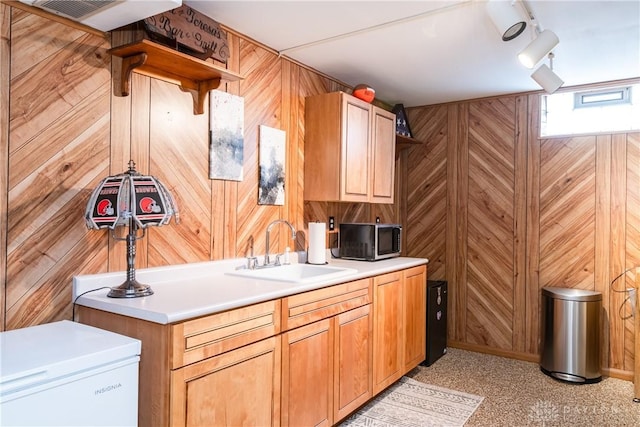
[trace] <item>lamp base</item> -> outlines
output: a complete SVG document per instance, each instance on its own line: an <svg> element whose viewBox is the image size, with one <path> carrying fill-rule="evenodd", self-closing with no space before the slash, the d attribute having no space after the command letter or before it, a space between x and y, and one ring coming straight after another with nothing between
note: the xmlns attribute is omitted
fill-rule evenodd
<svg viewBox="0 0 640 427"><path fill-rule="evenodd" d="M149 285L141 284L134 279L132 280L128 280L116 287L111 288L111 289L107 295L108 297L117 298L133 298L147 296L151 295L154 293Z"/></svg>

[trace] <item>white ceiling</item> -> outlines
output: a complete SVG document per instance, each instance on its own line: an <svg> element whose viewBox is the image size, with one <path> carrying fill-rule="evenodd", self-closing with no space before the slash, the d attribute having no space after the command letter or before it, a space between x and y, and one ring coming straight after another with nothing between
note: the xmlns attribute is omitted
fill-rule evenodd
<svg viewBox="0 0 640 427"><path fill-rule="evenodd" d="M541 89L530 77L531 71L518 62L517 55L534 37L535 31L531 23L522 35L509 42L502 41L486 12L486 0L374 1L238 1L183 0L186 4L219 22L266 45L282 54L353 86L364 82L375 89L378 98L391 104L402 103L408 107ZM566 86L640 77L640 0L607 1L528 0L526 4L543 29L553 30L561 41L554 51L554 70L564 81ZM523 4L520 0L516 3L526 17Z"/></svg>

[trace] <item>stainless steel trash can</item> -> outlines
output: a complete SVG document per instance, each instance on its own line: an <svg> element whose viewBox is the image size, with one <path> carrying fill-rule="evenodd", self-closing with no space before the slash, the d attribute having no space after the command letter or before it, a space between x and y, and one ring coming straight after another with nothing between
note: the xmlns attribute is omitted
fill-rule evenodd
<svg viewBox="0 0 640 427"><path fill-rule="evenodd" d="M541 355L540 368L544 373L560 380L577 383L588 383L599 382L602 378L600 364L600 315L602 303L602 293L577 289L546 287L542 289L541 324Z"/></svg>

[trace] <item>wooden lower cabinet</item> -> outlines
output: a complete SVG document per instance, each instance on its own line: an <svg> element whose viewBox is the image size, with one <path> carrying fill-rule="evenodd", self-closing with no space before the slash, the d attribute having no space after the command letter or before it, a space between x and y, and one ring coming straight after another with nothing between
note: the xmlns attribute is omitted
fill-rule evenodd
<svg viewBox="0 0 640 427"><path fill-rule="evenodd" d="M332 319L326 319L283 333L282 414L282 426L329 426L333 424L331 393L333 382L333 335L334 331Z"/></svg>
<svg viewBox="0 0 640 427"><path fill-rule="evenodd" d="M139 339L143 342L139 368L138 424L142 427L242 425L249 426L277 426L280 422L279 400L281 351L280 335L281 305L278 299L172 324L161 324L81 306L78 307L79 320L83 323Z"/></svg>
<svg viewBox="0 0 640 427"><path fill-rule="evenodd" d="M409 269L403 271L404 287L403 305L404 327L404 371L407 372L426 359L426 310L427 306L426 301L426 269L423 265Z"/></svg>
<svg viewBox="0 0 640 427"><path fill-rule="evenodd" d="M282 341L283 345L282 376L282 426L329 426L336 423L372 397L372 371L371 366L372 354L371 279L362 279L283 298Z"/></svg>
<svg viewBox="0 0 640 427"><path fill-rule="evenodd" d="M373 321L371 305L367 305L341 314L334 319L335 328L334 345L334 387L333 391L334 409L334 423L337 423L367 401L373 396L372 377L372 341Z"/></svg>
<svg viewBox="0 0 640 427"><path fill-rule="evenodd" d="M160 324L81 306L78 310L80 322L140 339L142 343L139 390L139 426L330 426L338 423L423 360L425 355L426 299L426 266L419 266L374 277L353 281L167 325Z"/></svg>
<svg viewBox="0 0 640 427"><path fill-rule="evenodd" d="M426 265L394 272L374 277L373 286L374 328L373 349L373 387L374 395L380 392L390 385L425 359L426 349Z"/></svg>
<svg viewBox="0 0 640 427"><path fill-rule="evenodd" d="M375 277L373 285L374 310L373 367L373 390L376 395L404 375L402 370L404 366L402 358L403 344L403 292L402 273L398 271Z"/></svg>
<svg viewBox="0 0 640 427"><path fill-rule="evenodd" d="M330 426L338 422L372 397L371 363L372 349L371 331L372 327L371 306L366 305L332 317L283 333L282 414L282 426Z"/></svg>
<svg viewBox="0 0 640 427"><path fill-rule="evenodd" d="M279 401L273 397L279 395L280 377L280 336L254 343L176 370L171 372L171 408L170 412L171 426L276 426L280 425Z"/></svg>

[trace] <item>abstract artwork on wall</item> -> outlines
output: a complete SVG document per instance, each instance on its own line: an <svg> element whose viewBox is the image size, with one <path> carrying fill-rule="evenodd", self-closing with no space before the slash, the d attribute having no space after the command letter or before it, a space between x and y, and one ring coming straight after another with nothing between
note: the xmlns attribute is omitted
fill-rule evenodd
<svg viewBox="0 0 640 427"><path fill-rule="evenodd" d="M243 181L243 151L244 139L243 135L244 125L244 98L216 90L212 90L210 94L210 148L209 179L215 179Z"/></svg>
<svg viewBox="0 0 640 427"><path fill-rule="evenodd" d="M259 135L260 147L259 151L260 157L259 163L260 175L258 203L262 205L284 205L285 197L285 147L286 135L285 131L261 125Z"/></svg>

